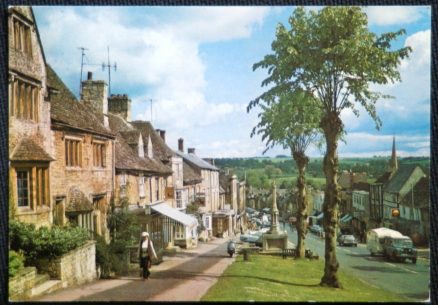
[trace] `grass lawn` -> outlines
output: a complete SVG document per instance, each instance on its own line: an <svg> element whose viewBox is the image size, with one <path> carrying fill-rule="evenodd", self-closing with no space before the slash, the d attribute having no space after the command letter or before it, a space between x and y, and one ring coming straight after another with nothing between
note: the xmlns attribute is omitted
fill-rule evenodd
<svg viewBox="0 0 438 305"><path fill-rule="evenodd" d="M397 301L410 301L409 299L397 296L390 292L375 288L350 275L339 272L341 282L344 287L340 289L336 289L318 286L323 273L324 264L323 259L311 261L307 259L295 260L291 258L283 259L279 256L258 255L254 254L250 256L250 261L243 261L241 254L237 257L235 262L226 270L215 285L202 297L201 301L302 301L328 301L372 301L376 302Z"/></svg>

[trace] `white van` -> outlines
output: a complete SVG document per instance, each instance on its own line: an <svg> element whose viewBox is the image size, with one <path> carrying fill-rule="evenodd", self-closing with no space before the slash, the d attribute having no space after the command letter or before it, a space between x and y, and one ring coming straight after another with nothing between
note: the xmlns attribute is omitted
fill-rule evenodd
<svg viewBox="0 0 438 305"><path fill-rule="evenodd" d="M402 237L403 235L399 232L388 228L382 227L383 228L378 228L369 230L367 233L367 248L370 252L372 256L373 256L377 254L383 254L383 248L384 238L387 237Z"/></svg>

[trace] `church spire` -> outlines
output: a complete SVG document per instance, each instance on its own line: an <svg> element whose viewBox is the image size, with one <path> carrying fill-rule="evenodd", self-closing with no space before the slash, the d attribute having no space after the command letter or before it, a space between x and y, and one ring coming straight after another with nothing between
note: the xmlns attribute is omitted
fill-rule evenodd
<svg viewBox="0 0 438 305"><path fill-rule="evenodd" d="M392 151L391 158L389 166L391 172L395 172L398 168L398 165L396 153L395 140L395 136L393 136L393 140Z"/></svg>

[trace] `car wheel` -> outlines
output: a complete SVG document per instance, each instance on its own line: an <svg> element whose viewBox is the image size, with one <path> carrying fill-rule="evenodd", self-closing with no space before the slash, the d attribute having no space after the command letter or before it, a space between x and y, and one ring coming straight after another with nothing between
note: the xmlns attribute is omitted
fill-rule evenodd
<svg viewBox="0 0 438 305"><path fill-rule="evenodd" d="M412 258L412 263L415 264L416 264L417 258Z"/></svg>
<svg viewBox="0 0 438 305"><path fill-rule="evenodd" d="M370 250L370 255L373 256L375 256L375 253L371 251Z"/></svg>

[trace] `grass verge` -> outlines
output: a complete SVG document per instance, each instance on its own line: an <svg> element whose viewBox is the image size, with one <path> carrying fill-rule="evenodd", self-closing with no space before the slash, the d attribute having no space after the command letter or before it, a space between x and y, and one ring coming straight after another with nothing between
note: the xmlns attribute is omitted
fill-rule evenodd
<svg viewBox="0 0 438 305"><path fill-rule="evenodd" d="M344 301L365 302L410 301L410 299L395 295L390 292L372 286L358 279L340 271L339 274L343 289L336 289L319 286L324 267L323 260L313 261L306 259L299 260L289 259L283 259L279 256L257 255L252 255L249 261L243 261L242 256L238 256L235 263L228 267L215 285L210 288L206 294L202 297L201 301L301 301L316 301L321 302Z"/></svg>

